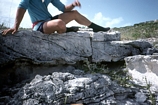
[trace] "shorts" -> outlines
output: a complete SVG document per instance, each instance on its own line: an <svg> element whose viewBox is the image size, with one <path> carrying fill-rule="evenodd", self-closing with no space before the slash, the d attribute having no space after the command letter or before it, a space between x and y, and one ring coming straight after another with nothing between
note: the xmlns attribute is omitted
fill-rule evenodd
<svg viewBox="0 0 158 105"><path fill-rule="evenodd" d="M58 19L58 16L60 15L55 15L57 16L52 17L49 19L44 21L43 19L43 21L39 21L33 28L34 31L39 31L43 33L44 33L43 28L43 24L47 21L51 20Z"/></svg>

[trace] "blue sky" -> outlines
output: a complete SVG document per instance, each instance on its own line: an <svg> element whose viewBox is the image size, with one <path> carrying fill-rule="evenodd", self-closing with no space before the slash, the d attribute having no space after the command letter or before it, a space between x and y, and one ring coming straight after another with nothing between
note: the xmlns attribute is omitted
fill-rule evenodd
<svg viewBox="0 0 158 105"><path fill-rule="evenodd" d="M112 24L112 20L113 22L115 18L115 20L114 25L111 26L114 27L116 26L119 27L126 25L132 25L136 23L153 20L158 19L158 0L80 0L81 4L82 4L82 8L77 10L81 11L81 13L86 14L87 14L89 19L93 20L95 15L98 14L98 21L100 21L102 22L98 24L105 25L107 21ZM106 21L102 18L108 18L110 19ZM68 0L71 2L74 0ZM115 23L119 22L117 23L119 24L115 24ZM100 12L100 17L99 15ZM111 18L111 23L110 21Z"/></svg>
<svg viewBox="0 0 158 105"><path fill-rule="evenodd" d="M74 8L76 9L82 14L92 21L96 23L105 27L121 27L135 24L136 23L144 22L147 21L154 20L158 19L158 0L79 0L81 3L82 7L80 8ZM0 14L1 18L0 23L4 22L4 23L10 27L12 27L14 23L14 20L16 12L17 7L20 0L1 0L0 3ZM21 24L21 27L27 27L27 28L31 27L31 22L28 14L27 12ZM55 15L61 13L51 5L50 4L48 8L52 15ZM75 0L60 0L65 4L69 4L73 2ZM73 26L79 25L73 21L67 25L70 26L75 25Z"/></svg>

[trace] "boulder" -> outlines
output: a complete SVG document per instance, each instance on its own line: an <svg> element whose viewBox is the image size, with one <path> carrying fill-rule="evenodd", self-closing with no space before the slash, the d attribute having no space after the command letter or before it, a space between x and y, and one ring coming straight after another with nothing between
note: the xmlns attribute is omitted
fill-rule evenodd
<svg viewBox="0 0 158 105"><path fill-rule="evenodd" d="M75 33L58 35L59 34L49 35L45 35L39 32L31 31L21 31L14 35L0 36L1 50L1 55L0 53L1 59L0 58L1 64L5 62L12 61L19 59L24 58L32 60L32 62L37 63L41 63L54 64L58 65L59 64L65 64L65 63L69 64L73 63L77 61L83 60L92 55L91 49L90 42L89 34L78 34L76 35Z"/></svg>
<svg viewBox="0 0 158 105"><path fill-rule="evenodd" d="M17 94L15 94L14 98L11 99L9 104L14 105L65 105L69 105L73 103L81 103L85 105L103 105L112 104L123 105L128 103L131 104L138 104L134 97L136 96L132 93L135 93L135 91L130 89L131 88L124 88L119 85L115 82L112 82L108 76L99 74L86 74L82 71L78 70L74 70L74 73L67 73L55 72L50 75L44 76L36 75L36 76L31 82L27 84L22 88L20 90ZM142 102L140 102L140 104L147 100L146 99Z"/></svg>
<svg viewBox="0 0 158 105"><path fill-rule="evenodd" d="M92 48L93 52L92 59L93 62L100 62L104 61L109 62L114 62L121 61L126 57L136 55L142 54L146 54L148 48L150 48L153 46L149 43L144 41L134 40L136 41L93 41L92 44Z"/></svg>
<svg viewBox="0 0 158 105"><path fill-rule="evenodd" d="M150 87L152 91L154 91L158 92L158 55L137 55L135 56L127 57L125 58L126 66L127 69L129 73L129 75L131 75L136 84L142 85L144 86L151 85Z"/></svg>
<svg viewBox="0 0 158 105"><path fill-rule="evenodd" d="M60 34L46 35L39 32L31 31L21 31L13 35L8 35L4 36L0 35L0 64L1 66L5 65L9 62L13 62L20 59L27 59L36 64L47 64L51 65L68 64L74 64L79 61L83 61L89 59L93 62L103 62L101 61L110 62L115 62L123 60L126 57L134 55L143 54L146 50L147 49L151 47L151 44L147 42L143 41L131 41L123 42L125 41L120 41L120 33L118 32L104 33L106 32L94 33L73 33L75 32Z"/></svg>

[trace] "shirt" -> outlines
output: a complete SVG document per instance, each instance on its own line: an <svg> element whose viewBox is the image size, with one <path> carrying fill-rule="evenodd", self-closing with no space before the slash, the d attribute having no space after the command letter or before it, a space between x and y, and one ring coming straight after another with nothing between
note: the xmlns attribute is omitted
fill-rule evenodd
<svg viewBox="0 0 158 105"><path fill-rule="evenodd" d="M20 5L19 3L19 8L22 8L28 10L28 12L30 16L32 23L35 23L33 22L44 20L42 21L47 21L51 20L51 16L52 17L50 13L49 12L47 7L49 3L51 3L57 8L61 11L64 12L65 8L65 5L64 4L59 1L61 0L44 0L44 3L43 0L21 0ZM40 22L34 26L33 29L35 31L37 31L39 27L42 23L43 22Z"/></svg>
<svg viewBox="0 0 158 105"><path fill-rule="evenodd" d="M20 5L19 3L19 8L22 8L28 10L28 12L30 16L32 23L37 22L35 21L45 20L49 20L51 18L51 14L49 12L47 7L49 3L51 3L59 10L63 12L64 12L65 6L64 4L59 1L61 0L44 0L44 2L41 1L43 0L21 0Z"/></svg>

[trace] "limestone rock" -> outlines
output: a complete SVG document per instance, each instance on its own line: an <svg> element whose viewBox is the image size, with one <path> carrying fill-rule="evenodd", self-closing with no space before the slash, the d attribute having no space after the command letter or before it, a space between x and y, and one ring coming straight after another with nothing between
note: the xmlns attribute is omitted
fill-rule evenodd
<svg viewBox="0 0 158 105"><path fill-rule="evenodd" d="M8 63L13 61L13 62L20 59L28 59L32 62L38 64L48 64L52 65L67 64L75 64L76 62L85 60L90 59L94 62L99 62L106 61L104 62L118 61L123 60L125 57L145 53L146 49L151 47L151 44L147 42L143 41L130 41L126 42L120 41L120 33L118 32L104 33L106 32L100 33L65 33L60 35L58 34L49 35L45 35L39 32L31 31L21 31L13 35L8 35L4 36L0 35L0 64L1 66Z"/></svg>
<svg viewBox="0 0 158 105"><path fill-rule="evenodd" d="M135 81L137 83L142 85L147 86L147 84L151 84L151 90L156 91L158 92L158 55L135 55L137 56L133 56L125 58L126 64L126 68L128 69L129 73Z"/></svg>
<svg viewBox="0 0 158 105"><path fill-rule="evenodd" d="M55 72L51 75L43 76L37 75L31 82L27 84L15 95L13 99L11 99L10 104L15 105L36 105L34 104L43 105L50 105L48 104L55 105L61 105L75 103L81 103L85 105L100 105L115 104L122 105L128 103L136 103L135 99L129 99L132 94L132 90L130 89L125 88L121 87L116 83L111 81L109 77L105 75L97 74L83 74L82 72L78 74L64 73L59 72Z"/></svg>
<svg viewBox="0 0 158 105"><path fill-rule="evenodd" d="M1 44L1 63L4 62L18 59L23 58L31 59L34 62L38 63L63 64L67 63L70 64L80 60L84 60L86 56L87 57L88 57L92 55L89 36L88 34L82 34L78 35L74 34L67 34L57 35L59 34L51 35L45 35L39 32L29 31L23 31L14 35L0 36Z"/></svg>
<svg viewBox="0 0 158 105"><path fill-rule="evenodd" d="M110 62L114 61L115 62L122 60L126 57L136 55L143 54L147 54L144 52L147 52L147 49L152 47L153 46L149 43L144 41L135 40L137 41L108 41L110 42L103 41L99 42L101 41L93 41L92 44L93 55L92 58L93 62L99 62L103 61Z"/></svg>
<svg viewBox="0 0 158 105"><path fill-rule="evenodd" d="M144 93L139 92L134 96L136 97L136 101L142 103L146 101L147 97Z"/></svg>

